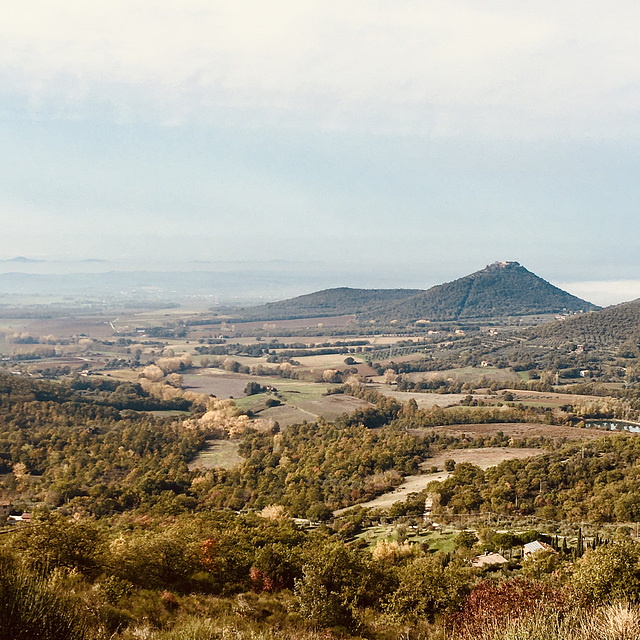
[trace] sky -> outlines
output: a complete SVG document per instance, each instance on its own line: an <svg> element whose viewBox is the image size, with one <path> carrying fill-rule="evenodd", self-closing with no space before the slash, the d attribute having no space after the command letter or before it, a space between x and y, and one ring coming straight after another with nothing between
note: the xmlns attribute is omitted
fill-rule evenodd
<svg viewBox="0 0 640 640"><path fill-rule="evenodd" d="M53 261L102 260L154 269L185 268L194 263L291 261L335 274L335 286L350 285L350 274L369 274L368 285L426 287L465 275L497 260L515 260L546 279L603 305L640 297L639 215L640 189L640 6L637 2L477 0L289 0L187 0L24 0L3 4L0 31L0 260L20 256Z"/></svg>

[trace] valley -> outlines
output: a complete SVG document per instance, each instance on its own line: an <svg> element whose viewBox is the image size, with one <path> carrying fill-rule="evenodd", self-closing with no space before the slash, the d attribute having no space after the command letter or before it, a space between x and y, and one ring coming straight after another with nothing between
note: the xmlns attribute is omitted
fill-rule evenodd
<svg viewBox="0 0 640 640"><path fill-rule="evenodd" d="M200 611L222 611L197 639L215 637L215 625L243 625L243 633L268 634L279 624L293 637L314 640L321 626L342 637L390 640L409 628L412 634L439 634L470 609L473 595L496 585L527 585L527 589L553 588L576 601L594 597L587 560L606 563L612 553L625 568L635 563L640 517L640 488L637 473L640 439L623 425L640 421L639 315L634 302L601 310L555 289L516 263L498 263L458 281L426 290L329 290L259 307L192 308L134 305L80 313L56 307L4 309L0 331L0 502L7 511L0 553L24 567L50 566L73 602L92 602L93 627L121 640L133 640L141 620L153 620L153 634L193 629ZM539 563L523 558L524 545L537 540L553 549ZM500 567L477 567L477 557L502 553ZM317 593L333 593L330 608ZM613 430L596 426L614 420ZM451 586L434 600L443 583Z"/></svg>

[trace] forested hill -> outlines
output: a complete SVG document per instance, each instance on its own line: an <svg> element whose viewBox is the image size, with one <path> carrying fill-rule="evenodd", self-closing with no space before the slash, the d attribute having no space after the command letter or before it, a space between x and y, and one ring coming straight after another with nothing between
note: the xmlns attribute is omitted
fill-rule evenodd
<svg viewBox="0 0 640 640"><path fill-rule="evenodd" d="M550 346L556 346L570 341L590 346L616 348L627 344L635 350L640 342L640 299L607 308L591 313L539 326L528 330L527 334L532 341Z"/></svg>
<svg viewBox="0 0 640 640"><path fill-rule="evenodd" d="M240 315L243 319L252 320L273 320L357 314L369 309L396 302L414 296L422 290L414 289L361 289L343 287L324 290L282 301L270 303L253 308L243 309Z"/></svg>
<svg viewBox="0 0 640 640"><path fill-rule="evenodd" d="M363 316L406 321L423 319L444 321L473 318L550 313L590 311L598 307L558 288L526 269L516 262L497 262L463 278L437 286L396 303L388 304L384 308L368 312Z"/></svg>
<svg viewBox="0 0 640 640"><path fill-rule="evenodd" d="M463 278L425 290L407 289L355 289L346 287L329 289L282 301L236 311L241 320L273 320L354 314L365 320L397 321L414 322L420 319L442 321L474 318L586 311L597 309L595 305L569 294L532 273L516 262L497 262Z"/></svg>

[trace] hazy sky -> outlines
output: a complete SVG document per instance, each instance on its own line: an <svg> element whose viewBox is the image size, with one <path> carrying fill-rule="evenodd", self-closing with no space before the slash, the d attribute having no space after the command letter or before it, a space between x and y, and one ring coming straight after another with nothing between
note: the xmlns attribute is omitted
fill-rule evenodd
<svg viewBox="0 0 640 640"><path fill-rule="evenodd" d="M51 259L99 258L155 264L195 260L320 260L349 269L371 265L372 273L406 269L412 287L454 279L496 260L515 260L554 283L617 281L611 288L621 299L640 296L639 216L640 184L640 4L631 1L403 0L335 1L159 0L23 0L3 4L0 34L0 209L2 217L0 259L20 255Z"/></svg>

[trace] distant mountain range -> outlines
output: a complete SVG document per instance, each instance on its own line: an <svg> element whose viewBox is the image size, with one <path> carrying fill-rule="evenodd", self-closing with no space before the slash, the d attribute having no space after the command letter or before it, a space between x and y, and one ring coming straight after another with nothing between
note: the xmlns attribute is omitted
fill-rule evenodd
<svg viewBox="0 0 640 640"><path fill-rule="evenodd" d="M387 321L395 320L404 322L424 320L440 321L556 313L574 313L594 310L598 307L558 288L529 271L516 262L496 262L481 270L451 282L435 286L427 290L403 289L355 289L345 288L329 289L278 302L242 310L241 316L246 319L265 320L285 319L353 314L364 320L375 319Z"/></svg>

